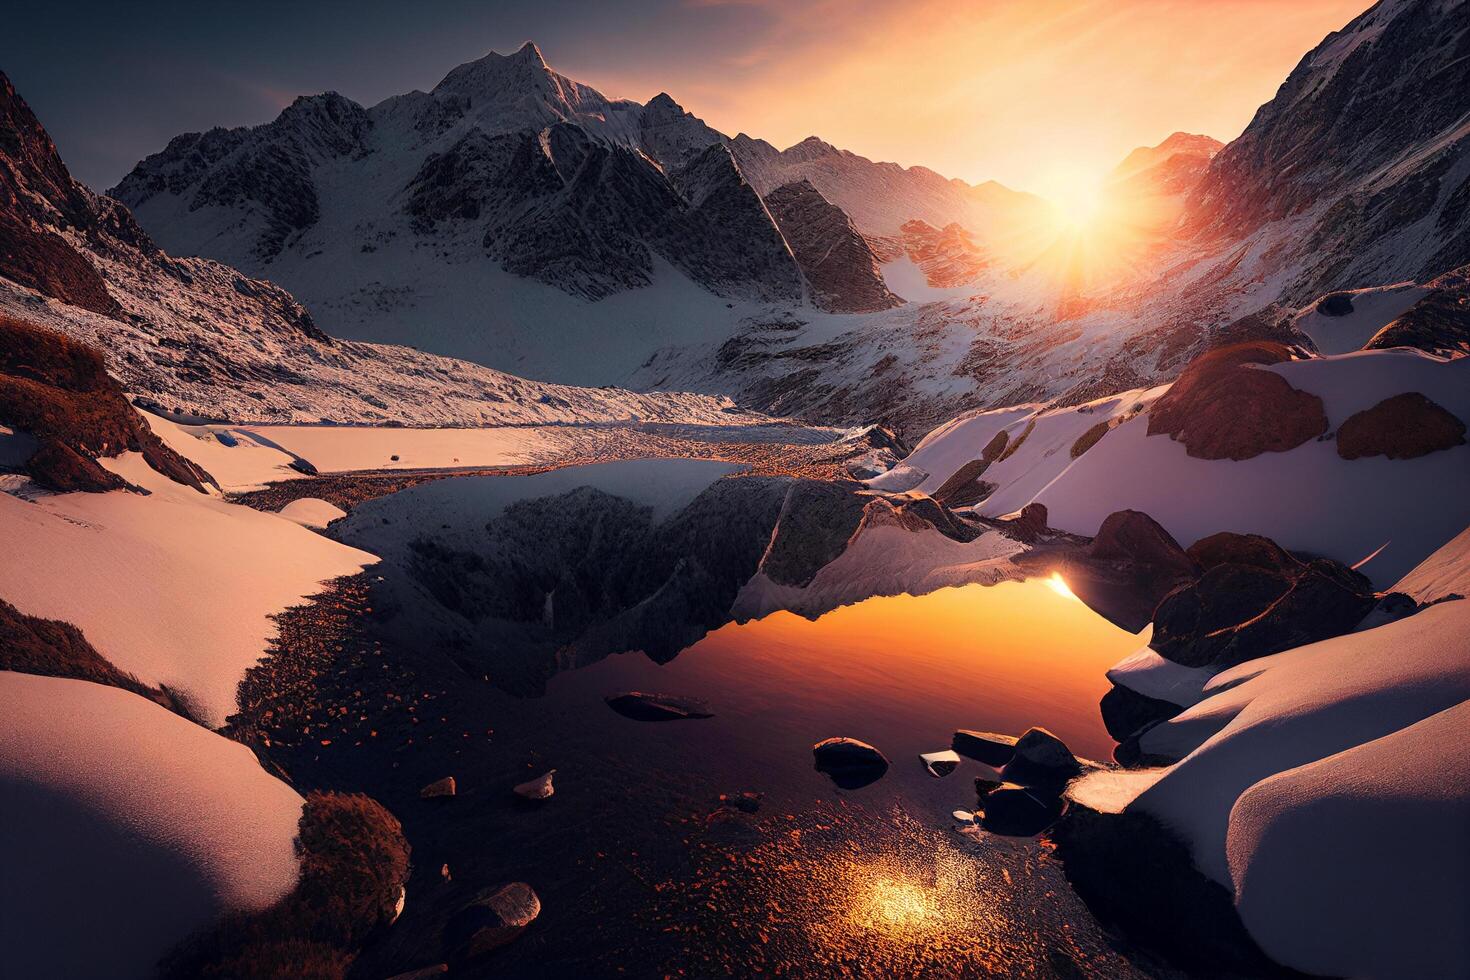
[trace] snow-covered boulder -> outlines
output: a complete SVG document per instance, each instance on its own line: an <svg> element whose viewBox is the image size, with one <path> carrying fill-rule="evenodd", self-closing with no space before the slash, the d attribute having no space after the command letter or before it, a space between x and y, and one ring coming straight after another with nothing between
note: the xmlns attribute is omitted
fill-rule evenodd
<svg viewBox="0 0 1470 980"><path fill-rule="evenodd" d="M0 671L0 868L0 940L7 976L152 977L157 960L179 941L226 910L261 909L283 898L296 884L299 863L293 846L304 800L291 788L264 771L248 748L211 732L131 692L83 681Z"/></svg>

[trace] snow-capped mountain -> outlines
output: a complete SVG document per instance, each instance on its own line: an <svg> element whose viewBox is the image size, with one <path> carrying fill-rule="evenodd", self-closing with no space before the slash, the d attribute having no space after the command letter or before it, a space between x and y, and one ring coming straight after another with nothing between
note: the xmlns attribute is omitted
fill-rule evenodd
<svg viewBox="0 0 1470 980"><path fill-rule="evenodd" d="M158 407L191 415L261 421L389 422L449 425L628 420L728 422L740 417L728 399L686 394L648 394L532 382L478 365L400 347L336 340L320 330L305 309L284 289L208 259L170 257L153 243L119 201L93 194L71 178L51 138L6 77L0 74L0 311L32 324L54 328L105 351L109 369L129 392Z"/></svg>

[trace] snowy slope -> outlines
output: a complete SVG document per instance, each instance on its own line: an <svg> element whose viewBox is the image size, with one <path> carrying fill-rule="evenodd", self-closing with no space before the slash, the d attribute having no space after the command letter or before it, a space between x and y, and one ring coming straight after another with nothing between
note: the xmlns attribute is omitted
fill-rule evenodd
<svg viewBox="0 0 1470 980"><path fill-rule="evenodd" d="M304 800L288 786L264 771L249 748L215 734L132 693L83 681L6 672L0 672L0 778L4 799L0 853L4 882L0 889L0 948L4 949L4 973L18 977L152 977L159 957L225 910L260 909L280 899L295 885L299 866L293 845Z"/></svg>
<svg viewBox="0 0 1470 980"><path fill-rule="evenodd" d="M45 496L33 503L0 493L0 538L6 541L6 560L0 563L0 594L24 613L71 622L83 630L102 656L149 685L167 685L187 695L209 726L221 725L236 709L236 689L245 671L264 655L276 628L269 616L318 592L320 583L355 572L375 560L372 555L338 544L284 519L199 494L155 474L133 453L104 464L152 493L146 496L123 492Z"/></svg>
<svg viewBox="0 0 1470 980"><path fill-rule="evenodd" d="M1075 408L1045 410L1032 406L979 413L950 422L928 435L902 464L870 483L877 489L932 492L965 463L978 458L995 433L1004 430L1013 441L1029 428L1031 432L1014 454L989 466L981 477L998 488L975 508L981 514L1000 517L1034 501L1047 505L1051 526L1091 536L1111 512L1132 508L1149 514L1185 545L1221 530L1266 534L1286 547L1355 564L1378 552L1361 570L1384 589L1470 523L1470 445L1409 459L1341 459L1333 441L1312 441L1285 453L1265 453L1243 461L1197 459L1166 435L1149 436L1147 408L1166 388L1130 392ZM1388 350L1295 361L1270 367L1294 386L1322 397L1331 432L1351 415L1400 392L1421 392L1462 419L1470 419L1470 360L1445 361L1413 350ZM1070 449L1089 428L1111 418L1115 425L1078 459Z"/></svg>
<svg viewBox="0 0 1470 980"><path fill-rule="evenodd" d="M1318 351L1324 354L1340 354L1362 349L1381 328L1394 320L1430 292L1428 288L1412 283L1400 283L1395 285L1340 292L1310 305L1293 318L1293 325L1312 340ZM1334 305L1348 307L1349 312L1330 315Z"/></svg>

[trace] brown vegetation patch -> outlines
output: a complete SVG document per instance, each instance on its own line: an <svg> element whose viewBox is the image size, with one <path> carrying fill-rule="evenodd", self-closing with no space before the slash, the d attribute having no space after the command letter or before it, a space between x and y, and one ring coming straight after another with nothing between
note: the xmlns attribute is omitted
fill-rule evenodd
<svg viewBox="0 0 1470 980"><path fill-rule="evenodd" d="M119 670L93 647L79 628L68 622L32 616L20 612L6 601L0 598L0 669L36 675L75 679L115 687L135 693L192 720L193 716L183 698L167 689L157 689L144 684L131 674Z"/></svg>
<svg viewBox="0 0 1470 980"><path fill-rule="evenodd" d="M1104 420L1091 427L1076 440L1070 450L1070 456L1074 459L1078 458L1100 441L1110 428L1110 420Z"/></svg>
<svg viewBox="0 0 1470 980"><path fill-rule="evenodd" d="M1351 416L1340 426L1337 436L1337 455L1348 460L1374 456L1385 456L1390 459L1412 459L1465 444L1466 425L1463 421L1421 393L1411 392L1393 396Z"/></svg>
<svg viewBox="0 0 1470 980"><path fill-rule="evenodd" d="M1007 433L1002 429L996 433L983 449L981 459L987 462L992 462L1001 457L1007 447L1008 439Z"/></svg>
<svg viewBox="0 0 1470 980"><path fill-rule="evenodd" d="M410 849L398 820L377 802L364 795L314 792L307 797L300 822L297 848L302 864L297 887L277 905L261 912L230 915L177 949L160 966L164 977L308 977L336 980L344 976L357 950L372 931L391 922L409 870Z"/></svg>
<svg viewBox="0 0 1470 980"><path fill-rule="evenodd" d="M65 335L8 315L0 315L0 423L32 434L41 445L27 467L38 482L55 489L106 491L122 485L122 481L96 464L95 459L131 451L141 452L150 467L176 481L203 491L203 482L215 482L206 472L168 448L150 429L127 401L118 383L107 374L101 352Z"/></svg>
<svg viewBox="0 0 1470 980"><path fill-rule="evenodd" d="M1292 387L1282 376L1259 368L1291 359L1287 346L1262 340L1234 345L1204 354L1192 362L1150 410L1148 435L1166 434L1185 445L1189 455L1195 458L1245 460L1267 452L1285 452L1326 433L1327 419L1321 398Z"/></svg>

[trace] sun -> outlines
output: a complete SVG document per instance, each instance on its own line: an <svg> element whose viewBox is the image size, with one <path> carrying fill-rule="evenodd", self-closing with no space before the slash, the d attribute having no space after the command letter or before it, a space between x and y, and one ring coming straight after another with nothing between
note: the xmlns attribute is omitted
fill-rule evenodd
<svg viewBox="0 0 1470 980"><path fill-rule="evenodd" d="M1102 182L1097 176L1079 172L1071 172L1058 175L1050 181L1044 195L1051 204L1054 212L1053 219L1061 231L1083 231L1095 226L1103 216L1106 200Z"/></svg>

